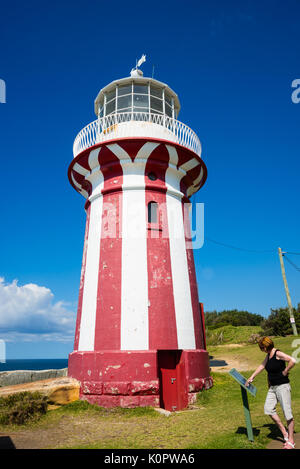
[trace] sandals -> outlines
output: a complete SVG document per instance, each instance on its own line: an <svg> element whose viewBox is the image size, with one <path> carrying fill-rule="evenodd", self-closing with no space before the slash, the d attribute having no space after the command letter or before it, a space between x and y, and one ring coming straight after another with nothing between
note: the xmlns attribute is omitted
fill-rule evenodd
<svg viewBox="0 0 300 469"><path fill-rule="evenodd" d="M290 441L287 440L289 439L283 438L285 439L285 443L283 449L295 449L295 444L290 442Z"/></svg>

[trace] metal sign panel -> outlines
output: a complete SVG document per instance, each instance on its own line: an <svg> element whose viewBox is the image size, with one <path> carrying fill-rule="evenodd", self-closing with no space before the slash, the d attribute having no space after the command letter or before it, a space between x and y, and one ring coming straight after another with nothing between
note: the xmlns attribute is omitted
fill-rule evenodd
<svg viewBox="0 0 300 469"><path fill-rule="evenodd" d="M246 386L245 384L247 380L244 376L243 376L234 368L230 370L229 373L239 384L251 394L255 397L257 392L257 388L250 383L249 386Z"/></svg>

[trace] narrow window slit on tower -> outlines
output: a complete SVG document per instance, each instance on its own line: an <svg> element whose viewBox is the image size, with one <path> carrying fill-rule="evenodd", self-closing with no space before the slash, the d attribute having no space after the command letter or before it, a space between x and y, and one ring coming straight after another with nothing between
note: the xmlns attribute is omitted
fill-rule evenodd
<svg viewBox="0 0 300 469"><path fill-rule="evenodd" d="M157 202L152 201L148 203L148 223L157 223L158 221L158 206Z"/></svg>

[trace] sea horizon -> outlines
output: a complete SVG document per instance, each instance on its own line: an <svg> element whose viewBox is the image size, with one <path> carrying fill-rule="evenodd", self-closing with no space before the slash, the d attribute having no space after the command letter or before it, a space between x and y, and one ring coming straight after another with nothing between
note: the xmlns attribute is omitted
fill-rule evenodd
<svg viewBox="0 0 300 469"><path fill-rule="evenodd" d="M0 362L0 372L8 371L25 370L30 370L37 371L35 370L57 369L68 368L68 358L36 358L21 358L19 359L8 359L3 363Z"/></svg>

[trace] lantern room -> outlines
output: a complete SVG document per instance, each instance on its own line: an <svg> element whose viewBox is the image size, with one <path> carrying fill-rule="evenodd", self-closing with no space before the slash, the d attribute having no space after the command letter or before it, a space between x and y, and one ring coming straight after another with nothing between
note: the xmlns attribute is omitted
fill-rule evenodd
<svg viewBox="0 0 300 469"><path fill-rule="evenodd" d="M95 101L95 113L99 118L114 114L128 113L131 118L139 120L138 116L135 117L136 113L140 113L164 115L171 118L177 119L180 108L180 104L177 94L167 85L155 79L143 77L140 70L133 70L130 77L125 78L113 81L100 91Z"/></svg>

